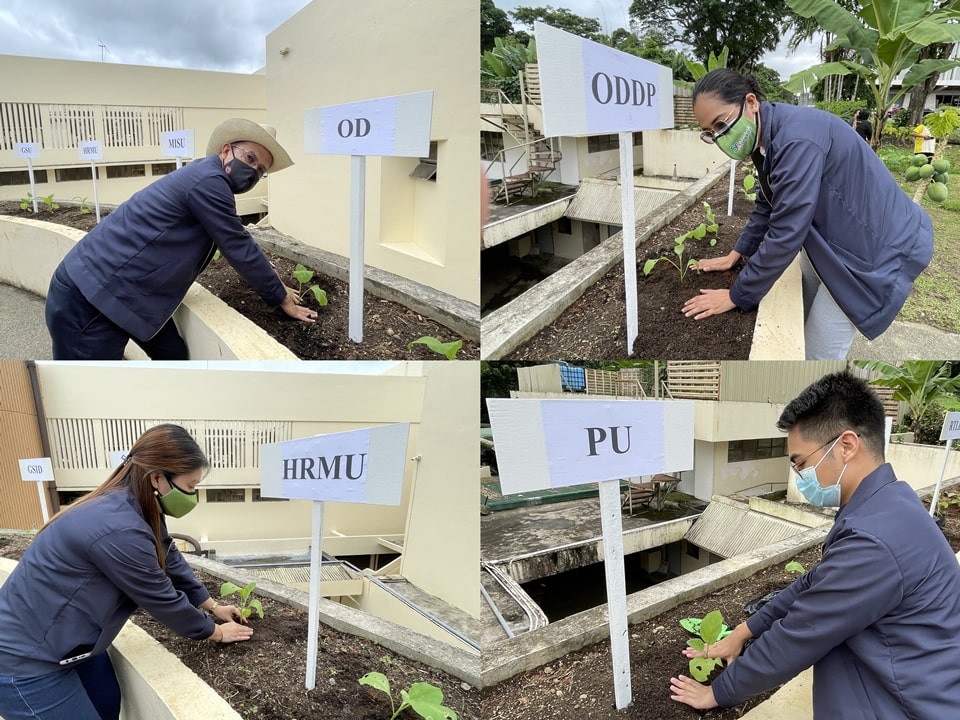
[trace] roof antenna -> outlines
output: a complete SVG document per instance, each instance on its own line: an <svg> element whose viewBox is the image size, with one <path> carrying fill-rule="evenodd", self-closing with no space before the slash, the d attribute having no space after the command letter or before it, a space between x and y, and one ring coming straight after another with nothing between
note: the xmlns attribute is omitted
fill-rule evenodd
<svg viewBox="0 0 960 720"><path fill-rule="evenodd" d="M107 49L107 47L102 41L98 40L98 45L101 49L101 63L105 62L105 53Z"/></svg>

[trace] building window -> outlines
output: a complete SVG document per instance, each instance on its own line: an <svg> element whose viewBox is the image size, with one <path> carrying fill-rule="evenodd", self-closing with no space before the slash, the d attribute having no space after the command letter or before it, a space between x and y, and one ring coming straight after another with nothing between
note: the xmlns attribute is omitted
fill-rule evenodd
<svg viewBox="0 0 960 720"><path fill-rule="evenodd" d="M557 232L561 234L572 235L572 223L570 218L566 217L562 217L557 220Z"/></svg>
<svg viewBox="0 0 960 720"><path fill-rule="evenodd" d="M642 141L642 132L634 132L633 135L633 146L642 146L643 142Z"/></svg>
<svg viewBox="0 0 960 720"><path fill-rule="evenodd" d="M86 495L87 491L57 491L58 499L60 507L63 508L68 506L80 498Z"/></svg>
<svg viewBox="0 0 960 720"><path fill-rule="evenodd" d="M141 164L137 165L110 165L106 166L106 177L109 179L137 177L145 177L145 165Z"/></svg>
<svg viewBox="0 0 960 720"><path fill-rule="evenodd" d="M949 95L935 95L935 107L948 106L952 106L956 107L960 106L960 94L953 94Z"/></svg>
<svg viewBox="0 0 960 720"><path fill-rule="evenodd" d="M420 158L417 166L409 175L413 177L429 181L436 182L437 169L438 143L434 141L430 143L430 151L429 156Z"/></svg>
<svg viewBox="0 0 960 720"><path fill-rule="evenodd" d="M495 132L481 131L481 159L488 161L496 160L499 153L504 150L503 134L499 132Z"/></svg>
<svg viewBox="0 0 960 720"><path fill-rule="evenodd" d="M50 125L45 137L44 147L57 148L77 148L81 142L96 140L95 113L93 106L63 105L48 105L49 121Z"/></svg>
<svg viewBox="0 0 960 720"><path fill-rule="evenodd" d="M252 491L252 502L268 502L285 501L289 500L285 498L263 497L259 488L254 488Z"/></svg>
<svg viewBox="0 0 960 720"><path fill-rule="evenodd" d="M55 169L56 182L83 181L92 180L92 170L88 167L77 167L75 168L61 168ZM97 168L98 174L99 179L99 168Z"/></svg>
<svg viewBox="0 0 960 720"><path fill-rule="evenodd" d="M245 501L245 489L240 488L236 489L205 489L206 502L211 503L236 503Z"/></svg>
<svg viewBox="0 0 960 720"><path fill-rule="evenodd" d="M600 135L588 137L588 153L592 153L618 150L619 144L617 134L611 134L609 135Z"/></svg>
<svg viewBox="0 0 960 720"><path fill-rule="evenodd" d="M0 150L13 150L17 143L37 143L43 146L44 129L43 114L39 105L31 103L2 102L0 106Z"/></svg>
<svg viewBox="0 0 960 720"><path fill-rule="evenodd" d="M776 458L786 456L786 446L784 437L770 438L735 441L728 442L727 463Z"/></svg>
<svg viewBox="0 0 960 720"><path fill-rule="evenodd" d="M169 163L153 163L151 166L151 175L154 176L166 175L176 169L176 163L173 162Z"/></svg>
<svg viewBox="0 0 960 720"><path fill-rule="evenodd" d="M0 186L26 185L30 186L29 170L23 170L21 171L10 171L0 172ZM34 170L34 178L36 183L47 183L47 170Z"/></svg>

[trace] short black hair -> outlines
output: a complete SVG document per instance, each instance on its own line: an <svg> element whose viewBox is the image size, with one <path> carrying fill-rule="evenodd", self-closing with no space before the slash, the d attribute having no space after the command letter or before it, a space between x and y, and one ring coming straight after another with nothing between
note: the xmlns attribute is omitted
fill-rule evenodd
<svg viewBox="0 0 960 720"><path fill-rule="evenodd" d="M884 458L884 409L881 400L865 381L846 372L839 372L824 376L810 385L788 404L781 414L777 424L779 430L786 432L795 427L805 438L818 443L826 443L846 430L857 432L870 454L882 462Z"/></svg>
<svg viewBox="0 0 960 720"><path fill-rule="evenodd" d="M692 100L694 104L700 95L715 95L725 103L734 104L741 104L748 93L754 93L759 100L767 100L756 78L752 75L744 75L734 70L727 68L720 68L707 73L698 80L694 86Z"/></svg>

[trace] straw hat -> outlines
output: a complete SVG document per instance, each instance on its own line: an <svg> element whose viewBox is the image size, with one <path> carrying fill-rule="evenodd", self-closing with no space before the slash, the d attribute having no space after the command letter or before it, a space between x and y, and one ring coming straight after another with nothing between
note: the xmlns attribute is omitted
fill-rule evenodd
<svg viewBox="0 0 960 720"><path fill-rule="evenodd" d="M267 169L271 174L284 169L294 164L289 155L276 140L276 129L270 125L262 125L243 118L231 118L220 123L211 134L206 151L206 156L218 154L224 144L246 141L256 143L267 149L273 157L273 164Z"/></svg>

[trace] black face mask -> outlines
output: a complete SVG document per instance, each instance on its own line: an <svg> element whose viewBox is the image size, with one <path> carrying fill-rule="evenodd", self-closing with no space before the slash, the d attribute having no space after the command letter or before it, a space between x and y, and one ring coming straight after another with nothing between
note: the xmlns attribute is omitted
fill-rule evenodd
<svg viewBox="0 0 960 720"><path fill-rule="evenodd" d="M224 170L227 175L228 181L234 194L241 194L247 192L255 186L260 178L259 172L234 156L232 160L224 166Z"/></svg>

